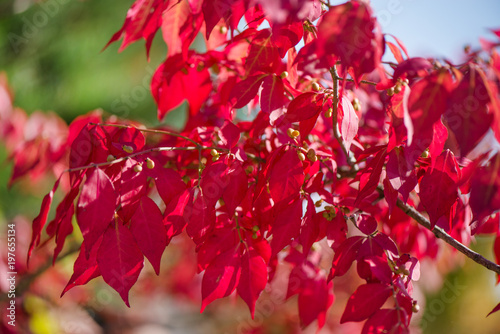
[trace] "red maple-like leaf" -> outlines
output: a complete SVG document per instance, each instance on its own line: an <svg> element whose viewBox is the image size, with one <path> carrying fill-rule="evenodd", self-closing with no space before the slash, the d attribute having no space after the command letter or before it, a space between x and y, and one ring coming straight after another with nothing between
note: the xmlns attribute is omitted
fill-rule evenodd
<svg viewBox="0 0 500 334"><path fill-rule="evenodd" d="M133 235L139 248L144 255L151 263L157 275L159 275L160 265L162 255L168 242L167 237L167 233L163 223L163 216L160 210L154 201L147 196L143 196L140 200L137 208L134 214L131 218L130 231Z"/></svg>
<svg viewBox="0 0 500 334"><path fill-rule="evenodd" d="M457 187L458 175L458 166L452 153L447 149L437 158L434 168L425 174L420 181L419 186L419 196L421 201L429 216L432 229L440 217L447 214L457 199L458 195Z"/></svg>
<svg viewBox="0 0 500 334"><path fill-rule="evenodd" d="M122 38L124 38L119 50L119 51L123 51L127 46L138 39L143 38L146 40L146 50L148 55L154 37L161 24L161 13L166 9L169 4L170 0L136 0L129 10L122 28L114 34L106 46Z"/></svg>
<svg viewBox="0 0 500 334"><path fill-rule="evenodd" d="M338 56L346 67L352 68L356 82L360 81L363 74L371 72L379 66L384 50L383 36L376 20L369 5L364 2L355 1L331 7L327 14L323 17L321 22L318 27L318 43L321 47L318 51L318 58L326 54L334 54Z"/></svg>
<svg viewBox="0 0 500 334"><path fill-rule="evenodd" d="M340 321L342 323L353 321L363 321L369 317L379 309L392 294L392 288L388 285L380 283L370 283L359 286L349 299Z"/></svg>
<svg viewBox="0 0 500 334"><path fill-rule="evenodd" d="M448 109L443 115L447 126L452 132L460 150L460 155L465 156L475 147L490 127L493 120L493 114L488 112L488 104L490 100L489 94L484 94L487 90L482 78L479 74L480 69L474 66L470 66L468 70L456 88L452 92L448 101Z"/></svg>
<svg viewBox="0 0 500 334"><path fill-rule="evenodd" d="M211 91L212 86L208 69L204 68L200 71L197 70L196 65L192 67L185 63L182 54L176 54L168 59L160 65L153 76L151 87L152 94L158 106L158 119L161 120L171 111L181 105L182 101L188 101L190 114L197 114Z"/></svg>
<svg viewBox="0 0 500 334"><path fill-rule="evenodd" d="M497 153L496 155L492 157L486 165L478 168L476 170L472 176L471 183L471 195L469 203L473 213L473 219L480 221L497 211L500 210L500 154Z"/></svg>
<svg viewBox="0 0 500 334"><path fill-rule="evenodd" d="M97 262L104 281L119 293L126 305L130 307L128 295L130 289L136 282L143 267L144 258L134 239L134 237L128 228L125 227L119 218L114 225L109 225L102 237L102 243L97 254Z"/></svg>
<svg viewBox="0 0 500 334"><path fill-rule="evenodd" d="M78 224L85 240L87 258L89 256L90 250L94 244L105 231L113 219L117 201L117 195L109 178L100 168L94 168L88 174L87 179L82 188L78 202L76 214Z"/></svg>
<svg viewBox="0 0 500 334"><path fill-rule="evenodd" d="M99 277L101 274L98 267L97 258L98 251L101 245L102 241L102 237L91 247L90 256L85 256L86 250L85 241L82 243L79 254L74 264L73 273L69 281L61 294L61 297L69 290L74 287L79 285L83 285L87 283L94 278Z"/></svg>

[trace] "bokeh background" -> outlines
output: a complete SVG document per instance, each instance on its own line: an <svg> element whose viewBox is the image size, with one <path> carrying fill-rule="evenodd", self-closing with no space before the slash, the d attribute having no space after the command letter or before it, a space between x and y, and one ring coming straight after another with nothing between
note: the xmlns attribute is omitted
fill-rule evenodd
<svg viewBox="0 0 500 334"><path fill-rule="evenodd" d="M30 113L37 110L54 111L69 123L77 116L101 107L106 113L137 120L150 126L158 124L155 105L149 91L149 84L152 74L165 55L166 47L158 33L147 62L144 43L140 41L129 46L125 51L118 53L119 43L115 43L102 51L109 39L121 27L127 10L134 1L98 0L51 0L45 1L23 0L0 0L0 71L5 72L15 95L14 104ZM97 281L79 289L93 296L95 303L106 306L103 315L86 306L75 306L68 302L57 305L43 298L30 296L26 307L33 315L30 321L30 329L35 333L98 333L97 323L107 316L141 322L143 333L224 333L222 318L247 319L249 315L241 313L236 318L230 310L222 309L220 314L198 314L199 305L166 295L152 300L138 295L144 286L134 288L136 309L127 310L115 293ZM478 47L480 37L493 39L488 28L500 28L500 2L493 0L477 2L468 1L394 0L371 1L384 32L393 34L403 41L411 56L443 57L459 64L464 45ZM500 333L500 313L485 318L487 313L500 301L500 289L495 287L496 279L494 274L451 251L442 253L439 266L422 263L423 277L417 288L427 303L426 312L420 312L423 333ZM22 181L9 190L7 185L11 170L5 149L0 144L0 238L5 239L5 224L14 219L28 230L30 221L37 215L43 197L35 194L46 194L53 180L34 185ZM44 279L38 289L57 289L66 283L58 280L69 278L74 257L70 256L59 264L57 273ZM483 237L476 240L472 247L492 260L492 238ZM164 122L179 127L185 120L184 113L180 110L170 114ZM90 327L61 327L59 319L75 319L80 319ZM150 286L162 285L162 277L156 278L152 274ZM442 280L439 270L452 272ZM335 304L336 313L341 313L343 305ZM454 269L457 264L464 264L458 271ZM89 300L72 296L76 300ZM61 311L71 313L62 316Z"/></svg>

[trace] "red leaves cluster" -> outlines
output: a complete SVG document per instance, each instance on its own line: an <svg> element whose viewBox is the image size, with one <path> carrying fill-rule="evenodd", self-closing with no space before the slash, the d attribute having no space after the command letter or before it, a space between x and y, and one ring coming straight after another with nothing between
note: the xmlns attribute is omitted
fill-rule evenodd
<svg viewBox="0 0 500 334"><path fill-rule="evenodd" d="M158 275L164 250L181 233L193 241L197 257L197 271L204 274L201 284L202 310L217 299L237 294L248 306L253 317L259 297L281 266L291 266L286 299L297 294L302 327L317 321L322 328L334 299L333 279L347 274L353 264L363 284L352 290L340 323L365 321L362 333L407 332L416 304L412 297L412 280L419 279L418 257L436 257L438 246L431 232L412 221L399 207L400 201L412 205L429 217L431 229L438 225L456 238L470 239L470 233L500 233L494 214L500 210L500 154L472 154L491 128L498 138L500 117L498 94L498 56L491 55L496 71L474 57L459 67L409 55L401 41L386 42L367 2L353 1L323 9L319 1L253 0L136 0L128 12L123 27L111 38L110 43L123 38L121 49L144 37L147 51L159 28L168 47L166 59L157 69L150 84L160 119L186 101L188 105L188 122L180 134L162 129L143 131L142 126L115 119L104 122L97 112L76 118L68 127L52 114L33 113L30 117L13 108L7 85L0 80L0 136L5 139L15 167L11 182L22 176L38 177L50 170L58 175L69 167L42 202L41 212L34 220L30 252L41 243L43 232L55 240L54 261L63 248L67 236L71 234L74 215L84 239L65 292L100 275L128 304L129 289L138 281L146 257ZM387 45L397 60L390 79L381 59ZM60 182L65 193L55 211L55 217L48 223L50 209ZM190 49L198 33L205 37L205 53ZM325 266L325 252L334 258ZM500 257L498 236L495 255ZM305 47L295 49L302 40Z"/></svg>

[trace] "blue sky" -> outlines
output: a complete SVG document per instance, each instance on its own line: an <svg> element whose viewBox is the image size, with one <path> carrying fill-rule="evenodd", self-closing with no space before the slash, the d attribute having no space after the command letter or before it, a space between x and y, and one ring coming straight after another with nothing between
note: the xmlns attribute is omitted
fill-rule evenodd
<svg viewBox="0 0 500 334"><path fill-rule="evenodd" d="M455 1L447 0L372 0L371 5L376 15L384 33L391 33L400 39L406 46L411 57L418 56L447 58L458 62L464 45L468 44L479 47L479 37L484 37L494 41L496 36L487 29L500 28L500 1L496 0L467 1L463 0ZM332 3L340 3L340 1L332 1Z"/></svg>

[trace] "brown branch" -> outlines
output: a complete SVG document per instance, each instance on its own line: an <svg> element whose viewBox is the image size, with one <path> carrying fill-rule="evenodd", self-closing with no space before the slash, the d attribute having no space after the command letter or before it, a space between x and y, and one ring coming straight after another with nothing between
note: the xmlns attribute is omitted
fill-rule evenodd
<svg viewBox="0 0 500 334"><path fill-rule="evenodd" d="M398 199L397 202L397 206L405 212L408 216L412 218L418 223L429 230L433 232L436 237L443 240L457 250L477 263L494 272L500 275L500 266L482 256L482 255L472 250L458 241L452 237L441 228L436 226L431 230L431 224L427 218L410 205L404 203L402 200Z"/></svg>

